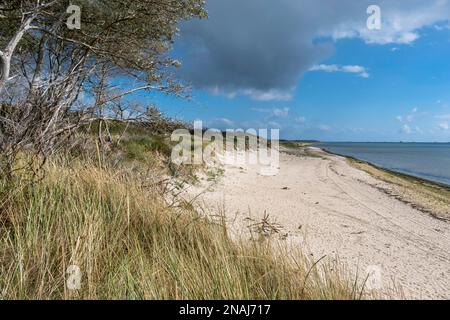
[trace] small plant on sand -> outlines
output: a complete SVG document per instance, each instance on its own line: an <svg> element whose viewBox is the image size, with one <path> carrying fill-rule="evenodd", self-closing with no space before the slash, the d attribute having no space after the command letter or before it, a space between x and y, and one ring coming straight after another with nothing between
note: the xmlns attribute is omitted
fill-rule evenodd
<svg viewBox="0 0 450 320"><path fill-rule="evenodd" d="M265 210L264 215L260 222L255 222L255 220L251 218L247 219L255 223L250 224L248 228L252 234L257 234L260 238L264 239L269 238L274 235L280 233L282 229L281 225L275 222L270 221L270 216Z"/></svg>

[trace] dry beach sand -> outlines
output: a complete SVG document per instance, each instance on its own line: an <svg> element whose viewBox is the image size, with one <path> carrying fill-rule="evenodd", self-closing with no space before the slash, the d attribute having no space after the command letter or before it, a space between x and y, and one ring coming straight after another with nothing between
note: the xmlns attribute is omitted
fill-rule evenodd
<svg viewBox="0 0 450 320"><path fill-rule="evenodd" d="M428 211L413 202L414 194L409 194L409 200L405 201L399 195L402 191L385 181L353 166L343 157L327 154L315 148L308 148L296 154L281 153L279 174L272 176L262 176L256 166L225 166L223 176L214 184L195 188L197 202L215 212L219 210L225 214L233 231L244 233L250 222L261 220L266 213L270 216L270 220L280 225L283 242L293 249L300 249L317 260L325 255L329 259L339 258L339 262L348 267L352 274L363 274L374 267L381 282L377 284L384 297L416 299L450 299L450 222L441 215L437 218L432 213L433 207ZM441 213L449 212L450 206L438 203ZM403 290L402 296L398 292L398 286ZM397 291L391 291L395 284Z"/></svg>

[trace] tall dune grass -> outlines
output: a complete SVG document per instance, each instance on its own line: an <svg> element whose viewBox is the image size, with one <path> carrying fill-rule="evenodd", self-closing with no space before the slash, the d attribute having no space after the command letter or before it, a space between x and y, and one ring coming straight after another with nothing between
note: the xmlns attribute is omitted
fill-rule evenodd
<svg viewBox="0 0 450 320"><path fill-rule="evenodd" d="M0 178L0 297L4 299L351 299L360 297L360 291L354 284L336 271L325 267L325 272L300 255L293 258L267 242L229 240L225 223L210 220L191 209L170 209L165 203L162 196L152 187L143 187L141 177L132 172L102 168L88 161L55 161L47 163L45 177L32 183L24 176L18 175L13 181ZM78 265L81 271L81 290L69 290L66 286L68 265Z"/></svg>

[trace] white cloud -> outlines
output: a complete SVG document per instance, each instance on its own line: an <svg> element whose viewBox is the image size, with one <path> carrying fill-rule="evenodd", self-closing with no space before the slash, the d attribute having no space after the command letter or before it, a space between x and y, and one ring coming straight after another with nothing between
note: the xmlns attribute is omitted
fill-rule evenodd
<svg viewBox="0 0 450 320"><path fill-rule="evenodd" d="M236 91L226 91L220 88L218 87L220 86L215 86L207 90L213 95L217 96L221 95L224 96L229 99L232 99L236 97L237 93Z"/></svg>
<svg viewBox="0 0 450 320"><path fill-rule="evenodd" d="M439 124L439 128L445 131L448 131L450 128L450 126L448 122L443 122Z"/></svg>
<svg viewBox="0 0 450 320"><path fill-rule="evenodd" d="M302 116L297 116L299 117L294 117L294 121L298 123L304 123L306 120L306 118Z"/></svg>
<svg viewBox="0 0 450 320"><path fill-rule="evenodd" d="M424 132L420 127L416 126L415 129L416 132L420 134L423 134Z"/></svg>
<svg viewBox="0 0 450 320"><path fill-rule="evenodd" d="M235 123L234 121L227 118L216 118L205 122L205 125L210 128L227 129L235 127Z"/></svg>
<svg viewBox="0 0 450 320"><path fill-rule="evenodd" d="M343 66L342 69L343 72L356 73L360 73L365 72L365 68L361 66L356 66L349 65L347 66Z"/></svg>
<svg viewBox="0 0 450 320"><path fill-rule="evenodd" d="M340 31L334 31L333 34L335 39L360 37L367 43L384 45L389 44L397 44L406 45L411 44L420 37L420 29L427 26L443 26L441 22L445 21L447 22L444 26L448 25L450 14L449 8L450 4L448 0L421 1L417 0L399 1L384 1L380 0L378 4L381 8L382 22L381 30L370 30L361 24L357 20L341 24Z"/></svg>
<svg viewBox="0 0 450 320"><path fill-rule="evenodd" d="M337 65L329 65L322 64L318 65L314 65L313 67L311 67L309 71L316 71L333 72L338 72L340 71L340 67Z"/></svg>
<svg viewBox="0 0 450 320"><path fill-rule="evenodd" d="M294 111L287 107L276 107L272 108L252 108L251 111L261 114L263 116L258 119L258 115L253 115L253 121L258 121L262 127L268 127L294 131L298 128L300 130L306 126L306 118L298 114Z"/></svg>
<svg viewBox="0 0 450 320"><path fill-rule="evenodd" d="M403 132L407 134L411 134L412 132L412 130L410 126L406 124L405 123L402 127L402 132Z"/></svg>
<svg viewBox="0 0 450 320"><path fill-rule="evenodd" d="M332 127L331 129L331 126L324 124L320 124L322 125L318 125L318 128L323 131L331 131Z"/></svg>
<svg viewBox="0 0 450 320"><path fill-rule="evenodd" d="M262 108L252 108L251 110L255 112L261 113L265 113L269 115L270 116L282 118L285 118L289 116L290 108L284 107L286 108L272 108L268 109Z"/></svg>
<svg viewBox="0 0 450 320"><path fill-rule="evenodd" d="M280 123L273 121L269 121L267 124L267 125L269 128L280 129L282 128L282 125Z"/></svg>
<svg viewBox="0 0 450 320"><path fill-rule="evenodd" d="M288 101L292 100L295 87L285 90L272 89L264 91L264 90L249 89L241 90L228 90L221 88L219 86L215 86L207 89L210 94L217 96L223 96L229 99L232 99L239 95L247 96L253 100L258 101Z"/></svg>
<svg viewBox="0 0 450 320"><path fill-rule="evenodd" d="M442 25L436 25L434 26L435 30L439 31L446 30L450 29L450 25L448 21L447 20L446 24Z"/></svg>
<svg viewBox="0 0 450 320"><path fill-rule="evenodd" d="M396 117L397 120L401 122L412 122L414 119L418 111L418 108L416 107L412 109L411 112L405 115L400 115Z"/></svg>
<svg viewBox="0 0 450 320"><path fill-rule="evenodd" d="M446 120L450 120L450 114L442 114L440 115L436 115L435 118L437 119Z"/></svg>
<svg viewBox="0 0 450 320"><path fill-rule="evenodd" d="M369 78L370 76L370 74L366 72L362 72L364 73L361 73L357 76L364 78Z"/></svg>
<svg viewBox="0 0 450 320"><path fill-rule="evenodd" d="M289 110L291 109L287 108L275 108L273 111L274 115L278 117L287 117L289 114Z"/></svg>
<svg viewBox="0 0 450 320"><path fill-rule="evenodd" d="M242 94L249 97L254 100L259 101L288 101L292 100L293 96L293 92L295 88L290 88L292 89L284 90L272 89L265 91L261 90L251 89L242 90Z"/></svg>
<svg viewBox="0 0 450 320"><path fill-rule="evenodd" d="M357 65L344 65L344 66L333 64L331 65L322 64L318 65L314 65L311 69L310 67L309 71L319 71L331 73L339 72L356 74L360 77L364 78L368 78L371 76L370 75L365 67Z"/></svg>

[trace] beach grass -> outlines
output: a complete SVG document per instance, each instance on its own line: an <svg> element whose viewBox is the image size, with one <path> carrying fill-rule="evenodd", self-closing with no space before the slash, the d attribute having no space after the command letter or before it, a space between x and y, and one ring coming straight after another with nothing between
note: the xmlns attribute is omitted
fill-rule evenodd
<svg viewBox="0 0 450 320"><path fill-rule="evenodd" d="M244 239L230 239L224 218L203 216L192 206L169 206L165 200L164 188L153 182L166 179L165 171L146 171L132 163L139 163L143 153L154 152L144 140L127 142L124 151L133 154L132 159L125 157L121 165L117 165L117 159L105 161L105 157L80 157L56 156L46 162L41 179L33 179L25 172L16 174L12 179L0 178L0 298L5 299L357 299L362 297L362 284L346 277L345 273L337 267L308 259L300 253L288 253L282 246L274 245L270 239L259 241ZM73 275L68 273L72 265L80 269L80 287L75 290L67 285Z"/></svg>

